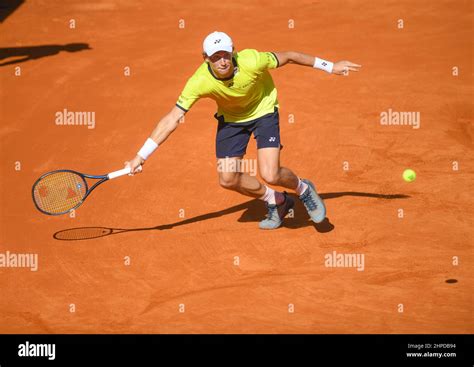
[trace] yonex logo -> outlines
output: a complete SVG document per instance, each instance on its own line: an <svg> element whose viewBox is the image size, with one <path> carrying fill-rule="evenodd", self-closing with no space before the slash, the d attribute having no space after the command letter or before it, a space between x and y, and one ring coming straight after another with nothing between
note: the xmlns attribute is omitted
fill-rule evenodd
<svg viewBox="0 0 474 367"><path fill-rule="evenodd" d="M275 142L276 141L276 137L270 137L269 140L269 142Z"/></svg>
<svg viewBox="0 0 474 367"><path fill-rule="evenodd" d="M221 41L221 39L218 39L214 41L214 44L220 43Z"/></svg>
<svg viewBox="0 0 474 367"><path fill-rule="evenodd" d="M327 66L328 64L325 62L322 63L323 66Z"/></svg>

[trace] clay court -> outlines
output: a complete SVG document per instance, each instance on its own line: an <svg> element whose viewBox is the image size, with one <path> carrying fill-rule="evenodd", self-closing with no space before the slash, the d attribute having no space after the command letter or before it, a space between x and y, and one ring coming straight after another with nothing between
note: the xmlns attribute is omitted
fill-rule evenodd
<svg viewBox="0 0 474 367"><path fill-rule="evenodd" d="M473 14L471 1L249 1L226 2L126 1L31 1L25 1L3 19L1 26L1 142L0 253L38 254L38 269L0 266L0 333L422 333L473 333L473 228L474 202L472 26ZM257 229L266 212L263 203L219 187L214 149L216 125L214 101L199 100L170 139L147 161L142 174L118 179L99 187L73 215L46 216L35 209L31 195L32 183L45 172L65 168L98 175L122 168L124 161L133 157L160 118L172 108L188 78L201 63L202 39L216 29L231 34L237 50L252 48L262 51L299 51L331 60L349 60L363 65L360 72L341 77L294 65L271 71L279 94L283 165L314 181L327 206L327 221L313 225L300 201L282 228L270 232ZM65 110L95 112L95 126L56 124L56 113ZM419 113L419 126L381 124L381 114L390 111ZM327 267L325 257L334 254L364 254L364 267ZM406 167L416 170L416 181L408 183L401 178ZM256 144L252 138L246 158L256 159Z"/></svg>

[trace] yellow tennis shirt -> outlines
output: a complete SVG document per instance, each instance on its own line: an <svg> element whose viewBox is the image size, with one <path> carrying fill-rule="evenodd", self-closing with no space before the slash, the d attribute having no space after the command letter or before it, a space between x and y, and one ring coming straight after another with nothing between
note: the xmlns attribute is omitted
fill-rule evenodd
<svg viewBox="0 0 474 367"><path fill-rule="evenodd" d="M201 98L210 98L216 101L217 107L217 117L223 116L225 122L240 123L256 119L266 114L274 112L275 107L279 107L277 97L277 92L271 76L268 70L278 67L278 60L275 54L270 52L262 52L252 49L246 49L233 54L234 75L224 80L216 78L212 73L209 64L205 61L187 82L175 105L186 112Z"/></svg>

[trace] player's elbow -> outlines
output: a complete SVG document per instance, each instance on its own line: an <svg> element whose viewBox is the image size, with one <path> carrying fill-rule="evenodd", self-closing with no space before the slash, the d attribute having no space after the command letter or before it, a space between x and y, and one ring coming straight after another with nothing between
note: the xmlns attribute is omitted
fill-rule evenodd
<svg viewBox="0 0 474 367"><path fill-rule="evenodd" d="M165 129L170 133L173 131L178 127L182 117L184 117L184 115L179 117L171 115L167 115L165 119L164 120Z"/></svg>
<svg viewBox="0 0 474 367"><path fill-rule="evenodd" d="M293 63L298 62L298 57L299 53L294 51L288 51L287 53L288 63Z"/></svg>
<svg viewBox="0 0 474 367"><path fill-rule="evenodd" d="M174 124L177 124L185 120L184 119L185 112L181 109L176 106L168 113L167 118L174 122Z"/></svg>
<svg viewBox="0 0 474 367"><path fill-rule="evenodd" d="M176 129L179 125L179 123L183 121L184 117L184 111L181 110L177 108L174 108L174 109L164 116L161 120L159 124L167 131L170 132Z"/></svg>
<svg viewBox="0 0 474 367"><path fill-rule="evenodd" d="M290 51L285 51L287 52L277 52L276 55L278 59L278 62L280 67L289 63L292 63L294 60L294 52Z"/></svg>

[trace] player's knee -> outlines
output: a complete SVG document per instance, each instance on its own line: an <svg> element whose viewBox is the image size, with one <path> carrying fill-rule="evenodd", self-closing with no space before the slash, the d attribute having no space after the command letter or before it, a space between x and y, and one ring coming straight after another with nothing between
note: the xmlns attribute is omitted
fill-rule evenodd
<svg viewBox="0 0 474 367"><path fill-rule="evenodd" d="M274 185L278 185L280 178L279 172L276 170L263 170L260 174L262 178L267 184Z"/></svg>
<svg viewBox="0 0 474 367"><path fill-rule="evenodd" d="M220 186L226 189L233 190L234 190L238 187L239 183L239 178L237 174L222 174L220 175L219 176L219 180Z"/></svg>

